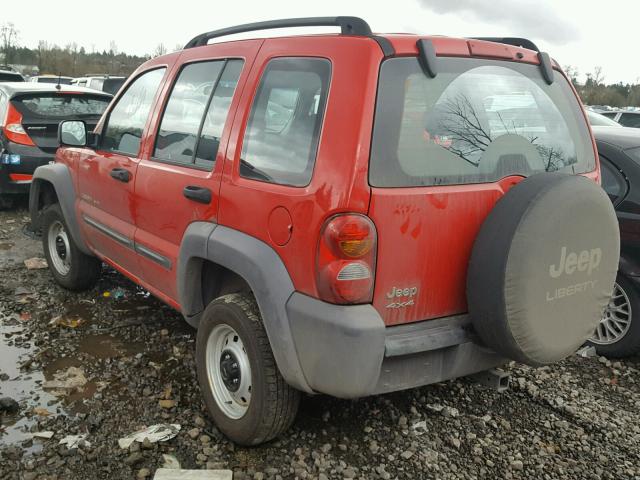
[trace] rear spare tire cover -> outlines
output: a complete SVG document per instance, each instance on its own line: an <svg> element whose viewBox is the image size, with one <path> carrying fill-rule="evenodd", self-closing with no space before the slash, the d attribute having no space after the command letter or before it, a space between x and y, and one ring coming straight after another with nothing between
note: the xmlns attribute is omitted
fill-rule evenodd
<svg viewBox="0 0 640 480"><path fill-rule="evenodd" d="M468 269L467 292L469 310L474 328L485 344L504 356L520 362L536 366L556 362L571 354L591 336L611 295L619 261L619 231L615 213L607 194L592 180L579 176L556 173L541 173L525 179L508 191L497 203L484 222L474 244Z"/></svg>

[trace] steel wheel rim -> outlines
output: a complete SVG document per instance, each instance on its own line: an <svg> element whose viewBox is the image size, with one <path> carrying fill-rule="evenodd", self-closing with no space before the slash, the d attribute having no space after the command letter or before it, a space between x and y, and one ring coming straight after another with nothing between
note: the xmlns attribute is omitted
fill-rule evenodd
<svg viewBox="0 0 640 480"><path fill-rule="evenodd" d="M249 406L251 399L251 390L252 386L250 362L243 343L237 332L226 323L215 326L209 335L206 347L206 363L207 377L212 394L220 410L229 418L238 419L244 416Z"/></svg>
<svg viewBox="0 0 640 480"><path fill-rule="evenodd" d="M590 342L601 345L608 345L613 344L621 340L627 333L631 325L632 317L632 312L631 303L627 294L616 281L614 285L613 293Z"/></svg>
<svg viewBox="0 0 640 480"><path fill-rule="evenodd" d="M60 274L64 276L68 274L71 268L71 253L69 237L63 224L59 221L55 221L50 225L47 236L48 244L48 248L53 268Z"/></svg>

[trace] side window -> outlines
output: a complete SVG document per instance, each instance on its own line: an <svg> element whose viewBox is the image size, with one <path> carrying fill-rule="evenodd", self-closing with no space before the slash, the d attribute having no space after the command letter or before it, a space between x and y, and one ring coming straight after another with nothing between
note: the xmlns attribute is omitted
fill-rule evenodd
<svg viewBox="0 0 640 480"><path fill-rule="evenodd" d="M640 126L640 114L630 113L623 113L620 118L619 123L626 127L639 128Z"/></svg>
<svg viewBox="0 0 640 480"><path fill-rule="evenodd" d="M317 58L279 58L270 61L264 73L254 101L245 134L241 156L240 175L244 177L274 183L295 186L306 186L311 179L327 97L331 73L331 65L328 60Z"/></svg>
<svg viewBox="0 0 640 480"><path fill-rule="evenodd" d="M229 60L226 65L213 94L205 117L203 121L195 158L195 164L212 169L218 151L220 139L224 128L233 96L236 87L241 73L244 61L242 60Z"/></svg>
<svg viewBox="0 0 640 480"><path fill-rule="evenodd" d="M166 68L159 68L145 73L140 76L130 85L109 114L106 125L103 130L102 149L108 151L113 151L133 156L138 154L142 134L145 126L157 91L164 74Z"/></svg>
<svg viewBox="0 0 640 480"><path fill-rule="evenodd" d="M158 133L153 157L158 160L203 166L211 169L215 159L220 139L231 101L243 64L241 60L219 60L190 64L183 68L172 90L164 112Z"/></svg>
<svg viewBox="0 0 640 480"><path fill-rule="evenodd" d="M613 203L615 204L625 196L627 188L626 181L618 169L615 167L604 157L600 156L601 164L602 187L608 195Z"/></svg>

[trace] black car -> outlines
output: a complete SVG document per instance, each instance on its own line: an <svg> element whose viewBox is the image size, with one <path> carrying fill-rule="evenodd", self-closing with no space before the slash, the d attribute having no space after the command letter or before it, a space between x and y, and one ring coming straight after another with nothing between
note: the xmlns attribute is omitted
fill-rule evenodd
<svg viewBox="0 0 640 480"><path fill-rule="evenodd" d="M592 126L600 158L602 185L613 203L617 213L621 236L621 256L618 274L613 294L593 337L590 342L602 356L623 357L640 352L640 133L638 129L615 126L595 126L592 120Z"/></svg>
<svg viewBox="0 0 640 480"><path fill-rule="evenodd" d="M0 208L7 208L12 204L16 194L28 193L33 172L39 166L53 160L58 144L57 136L58 124L63 120L75 119L84 120L91 130L95 126L111 99L112 95L85 88L68 86L25 82L0 83Z"/></svg>

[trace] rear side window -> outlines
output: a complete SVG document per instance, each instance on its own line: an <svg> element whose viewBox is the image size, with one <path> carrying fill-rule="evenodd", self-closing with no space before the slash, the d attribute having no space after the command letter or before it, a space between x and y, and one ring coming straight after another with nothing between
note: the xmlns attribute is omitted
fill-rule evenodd
<svg viewBox="0 0 640 480"><path fill-rule="evenodd" d="M330 80L331 65L328 60L317 58L279 58L270 61L264 73L255 98L245 134L241 156L240 174L244 177L274 183L295 186L306 186L310 181L315 161Z"/></svg>
<svg viewBox="0 0 640 480"><path fill-rule="evenodd" d="M619 123L624 126L629 127L636 128L640 127L640 114L630 113L623 113L619 119Z"/></svg>
<svg viewBox="0 0 640 480"><path fill-rule="evenodd" d="M125 82L126 78L108 78L103 81L102 87L102 91L115 95Z"/></svg>
<svg viewBox="0 0 640 480"><path fill-rule="evenodd" d="M42 94L22 96L13 99L12 102L16 107L25 117L50 118L58 118L58 119L74 117L79 118L101 116L110 102L111 98L91 95L77 94L66 94L51 93L47 94Z"/></svg>
<svg viewBox="0 0 640 480"><path fill-rule="evenodd" d="M619 170L604 157L600 154L601 178L601 185L614 204L616 204L626 193L626 182Z"/></svg>
<svg viewBox="0 0 640 480"><path fill-rule="evenodd" d="M220 139L231 101L243 64L243 60L217 60L186 65L181 72L173 88L166 106L158 133L153 158L164 161L196 165L211 168L217 153Z"/></svg>
<svg viewBox="0 0 640 480"><path fill-rule="evenodd" d="M510 175L528 175L545 171L561 171L569 173L583 173L595 169L595 157L591 140L583 114L567 82L558 74L552 86L545 83L536 65L474 59L438 58L439 73L435 79L424 74L416 58L398 58L385 61L381 68L370 165L370 182L373 186L388 187L441 185L493 182Z"/></svg>
<svg viewBox="0 0 640 480"><path fill-rule="evenodd" d="M152 104L165 71L165 67L146 72L137 78L120 98L109 114L105 128L103 129L102 148L107 151L114 151L135 157L139 150L142 134L147 121Z"/></svg>

